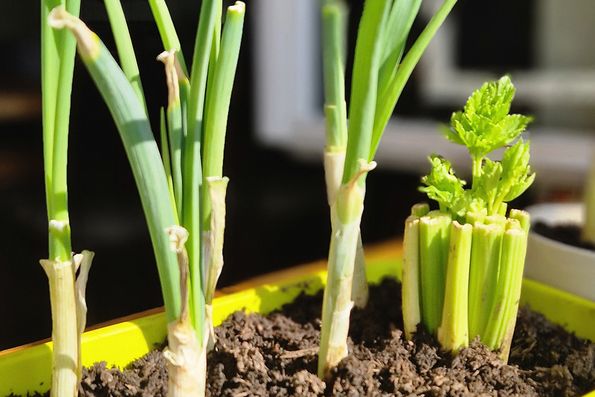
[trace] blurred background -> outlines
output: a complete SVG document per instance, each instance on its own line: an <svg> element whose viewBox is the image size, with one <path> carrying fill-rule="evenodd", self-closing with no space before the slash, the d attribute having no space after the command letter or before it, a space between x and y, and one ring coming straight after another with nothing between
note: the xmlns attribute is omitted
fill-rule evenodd
<svg viewBox="0 0 595 397"><path fill-rule="evenodd" d="M410 205L424 199L417 191L420 176L428 171L427 155L436 151L451 159L463 175L469 167L464 150L444 141L437 129L482 81L510 73L518 89L514 112L525 112L536 116L527 136L532 140L533 165L538 174L537 182L516 206L547 200L580 200L595 134L595 18L595 3L591 0L501 0L497 2L461 0L423 58L401 98L378 153L379 168L369 176L362 231L365 244L399 238ZM230 177L224 267L220 286L285 267L326 257L330 231L321 158L324 144L318 0L247 0L247 21L230 114L224 173ZM0 184L0 350L50 336L51 323L47 279L37 261L47 256L47 225L44 198L41 140L39 2L4 1L0 22ZM117 131L107 110L83 66L77 60L72 107L69 160L69 200L74 250L90 249L96 252L87 291L89 325L162 305L152 251L136 189ZM123 0L136 50L149 109L157 116L158 107L166 104L166 89L162 65L154 60L163 49L146 0ZM167 0L186 54L191 54L200 5L197 1ZM82 0L81 16L111 49L115 49L102 0ZM362 1L350 1L350 64ZM437 1L426 0L413 30L419 33L437 5Z"/></svg>

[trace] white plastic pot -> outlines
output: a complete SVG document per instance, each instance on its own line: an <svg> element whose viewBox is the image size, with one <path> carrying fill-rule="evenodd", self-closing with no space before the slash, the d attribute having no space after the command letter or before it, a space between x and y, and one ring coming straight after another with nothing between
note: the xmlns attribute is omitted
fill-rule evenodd
<svg viewBox="0 0 595 397"><path fill-rule="evenodd" d="M534 232L530 232L528 241L527 256L525 267L525 277L532 279L595 301L595 252L590 250L571 246L542 236ZM532 223L542 222L548 225L573 224L583 225L583 205L579 203L547 203L532 206L527 209L531 216Z"/></svg>

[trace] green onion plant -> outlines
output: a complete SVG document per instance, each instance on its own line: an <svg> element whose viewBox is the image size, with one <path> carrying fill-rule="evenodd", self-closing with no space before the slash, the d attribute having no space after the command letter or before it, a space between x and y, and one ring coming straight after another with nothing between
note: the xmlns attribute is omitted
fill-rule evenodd
<svg viewBox="0 0 595 397"><path fill-rule="evenodd" d="M49 258L39 261L48 277L52 317L52 396L73 396L77 394L81 373L81 336L86 324L86 310L85 293L87 278L93 256L91 251L84 251L80 254L73 255L71 245L71 233L68 208L67 169L68 140L72 85L76 44L74 38L64 32L54 31L48 24L48 16L52 7L59 4L74 14L78 14L80 7L80 0L65 0L57 1L41 0L41 40L42 116L44 168L49 238Z"/></svg>
<svg viewBox="0 0 595 397"><path fill-rule="evenodd" d="M318 375L324 379L346 354L350 312L354 304L365 305L367 298L367 288L361 247L360 224L364 203L366 174L377 166L374 159L381 137L407 81L429 43L454 6L457 0L445 0L408 51L404 51L413 22L419 11L421 0L365 0L358 31L353 68L351 94L348 112L345 94L345 5L339 0L323 0L322 6L323 40L322 39L324 73L326 130L325 169L332 232L329 252L327 283L324 294L321 337L318 366Z"/></svg>
<svg viewBox="0 0 595 397"><path fill-rule="evenodd" d="M225 198L228 179L223 176L223 156L228 113L243 29L245 5L239 1L227 8L222 27L222 1L208 0L202 2L191 68L187 67L173 23L164 0L148 0L165 49L157 58L164 64L168 93L167 108L161 109L159 126L161 151L158 146L150 124L138 68L120 0L105 0L117 47L120 65L113 57L97 36L81 21L61 7L54 9L50 16L50 24L56 29L67 28L72 32L78 44L78 51L110 111L122 139L140 195L156 258L168 324L168 349L165 354L169 365L168 396L201 396L205 394L206 352L214 343L212 320L212 299L223 264L223 241L225 222Z"/></svg>
<svg viewBox="0 0 595 397"><path fill-rule="evenodd" d="M513 209L507 212L507 203L522 194L536 178L529 165L529 142L519 138L532 118L517 114L509 114L515 90L510 78L506 76L497 81L486 83L470 96L463 110L453 113L449 127L445 127L442 132L449 141L467 147L472 163L472 183L470 188L465 188L466 182L458 178L447 160L437 155L430 156L431 172L422 179L421 191L438 203L439 209L430 211L428 204L416 204L405 224L402 302L406 338L411 339L420 325L436 337L445 350L455 353L477 337L491 349L499 351L502 358L507 361L518 308L529 227L529 216L526 212ZM501 160L495 162L487 155L505 146Z"/></svg>

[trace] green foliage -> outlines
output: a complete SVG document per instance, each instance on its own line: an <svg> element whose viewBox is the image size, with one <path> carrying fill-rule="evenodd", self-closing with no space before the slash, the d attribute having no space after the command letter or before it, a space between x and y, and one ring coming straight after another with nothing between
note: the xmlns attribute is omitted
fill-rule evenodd
<svg viewBox="0 0 595 397"><path fill-rule="evenodd" d="M432 165L430 173L422 178L422 182L425 186L420 188L421 191L427 194L430 199L435 200L439 204L441 211L449 212L457 217L465 214L458 214L464 208L467 201L467 195L464 188L466 182L460 179L455 175L450 162L438 155L432 155L429 160Z"/></svg>
<svg viewBox="0 0 595 397"><path fill-rule="evenodd" d="M448 140L467 147L473 159L482 158L496 149L509 144L519 137L531 121L532 117L516 114L508 115L515 92L515 89L509 77L504 75L500 80L486 83L479 89L472 93L462 111L455 112L451 117L451 128L443 128L443 133Z"/></svg>
<svg viewBox="0 0 595 397"><path fill-rule="evenodd" d="M503 204L517 198L533 183L535 176L529 165L530 155L530 143L520 139L504 151L501 161L494 161L484 156L496 149L511 144L525 129L531 118L523 115L508 115L515 90L509 78L506 76L497 81L485 83L480 89L475 91L468 100L463 111L455 112L451 118L451 128L443 130L447 139L466 146L474 163L473 182L470 189L464 190L465 182L456 176L450 162L434 154L429 159L432 166L430 173L421 179L424 186L420 187L421 191L427 194L429 198L438 202L441 210L450 212L456 219L462 219L469 212L476 212L486 210L488 215L497 214Z"/></svg>

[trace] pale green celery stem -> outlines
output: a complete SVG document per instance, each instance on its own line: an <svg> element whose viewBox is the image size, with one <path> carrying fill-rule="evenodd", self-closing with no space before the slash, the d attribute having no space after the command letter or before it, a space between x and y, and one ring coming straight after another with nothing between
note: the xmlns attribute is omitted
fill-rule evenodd
<svg viewBox="0 0 595 397"><path fill-rule="evenodd" d="M441 323L437 333L439 341L443 349L456 353L464 347L468 346L469 339L468 330L468 287L473 228L470 224L461 225L457 221L453 221L451 225L449 251L446 271L444 301Z"/></svg>
<svg viewBox="0 0 595 397"><path fill-rule="evenodd" d="M79 53L109 109L121 136L139 192L155 253L168 321L172 321L180 315L179 273L175 255L170 251L168 237L163 230L175 224L174 206L170 199L166 178L159 151L144 110L133 89L116 62L96 35L92 32L77 18L58 12L54 16L53 26L60 28L66 27L71 30L77 39L79 46Z"/></svg>
<svg viewBox="0 0 595 397"><path fill-rule="evenodd" d="M77 367L79 358L78 345L78 333L75 294L75 270L72 261L41 260L40 262L48 277L52 315L53 367L51 397L73 397L77 395L78 384Z"/></svg>
<svg viewBox="0 0 595 397"><path fill-rule="evenodd" d="M212 315L212 304L218 280L222 270L224 262L223 252L226 210L226 191L229 179L226 177L208 177L205 183L212 207L212 214L210 220L211 224L208 232L203 233L205 256L210 261L206 265L205 281L203 285L204 289L206 309L205 327L208 328L208 341L207 348L210 352L214 346L215 342L215 336Z"/></svg>
<svg viewBox="0 0 595 397"><path fill-rule="evenodd" d="M364 10L360 21L355 51L349 115L348 143L342 182L347 184L359 171L359 161L369 161L370 148L374 123L374 116L377 104L378 74L382 52L381 38L383 37L389 7L391 2L383 0L367 0L364 4ZM359 178L359 183L363 186L366 178Z"/></svg>
<svg viewBox="0 0 595 397"><path fill-rule="evenodd" d="M379 97L375 113L371 145L369 155L370 159L374 158L376 152L383 132L392 114L405 85L422 55L432 39L458 0L445 0L417 39L400 64L398 68L397 72L384 91Z"/></svg>
<svg viewBox="0 0 595 397"><path fill-rule="evenodd" d="M201 146L203 126L206 84L208 72L209 56L211 49L217 6L217 0L206 0L202 3L194 49L189 96L187 106L187 124L186 137L184 141L183 168L183 198L182 203L183 225L189 232L190 238L187 248L189 259L190 278L191 282L190 303L193 327L199 332L198 339L202 340L202 327L204 316L204 297L201 285L201 255L200 192L202 181Z"/></svg>
<svg viewBox="0 0 595 397"><path fill-rule="evenodd" d="M347 114L345 98L345 70L344 61L346 26L346 7L342 1L329 1L323 5L322 10L323 65L326 126L326 145L328 151L345 151L347 143Z"/></svg>
<svg viewBox="0 0 595 397"><path fill-rule="evenodd" d="M531 224L530 219L530 215L528 212L521 210L515 209L511 209L509 214L509 218L517 220L524 231L524 232L528 234L530 229Z"/></svg>
<svg viewBox="0 0 595 397"><path fill-rule="evenodd" d="M166 51L176 49L176 57L179 62L184 75L188 76L188 69L187 69L182 51L181 45L168 9L165 0L149 0L149 4L155 20L164 46Z"/></svg>
<svg viewBox="0 0 595 397"><path fill-rule="evenodd" d="M519 301L522 288L522 278L524 271L524 265L526 254L528 235L530 228L530 216L528 212L520 210L512 209L510 212L510 219L517 220L523 232L523 246L518 258L516 258L520 261L519 268L517 268L518 273L518 280L514 280L519 283L514 285L513 299L511 303L512 307L509 315L500 351L500 356L504 361L508 360L517 317Z"/></svg>
<svg viewBox="0 0 595 397"><path fill-rule="evenodd" d="M411 211L411 215L413 215L419 218L424 216L428 214L430 210L429 205L426 203L417 203L412 206Z"/></svg>
<svg viewBox="0 0 595 397"><path fill-rule="evenodd" d="M415 215L411 215L406 219L403 241L403 248L404 252L403 257L402 280L402 306L404 329L407 340L412 340L413 334L417 331L417 327L421 320L420 281L419 239L419 217Z"/></svg>
<svg viewBox="0 0 595 397"><path fill-rule="evenodd" d="M494 215L489 215L485 217L484 222L486 225L497 224L503 226L501 227L505 227L507 220L506 216L501 215L498 214Z"/></svg>
<svg viewBox="0 0 595 397"><path fill-rule="evenodd" d="M505 216L508 208L508 204L504 202L502 202L500 203L499 204L496 212L498 215Z"/></svg>
<svg viewBox="0 0 595 397"><path fill-rule="evenodd" d="M582 230L582 239L595 244L595 154L591 160L591 164L586 185L584 197L584 224Z"/></svg>
<svg viewBox="0 0 595 397"><path fill-rule="evenodd" d="M493 350L500 350L500 356L506 361L510 347L510 341L514 327L520 296L527 241L527 235L516 220L507 222L507 229L504 234L502 244L502 249L498 279L494 300L491 308L487 328L486 326L484 343Z"/></svg>
<svg viewBox="0 0 595 397"><path fill-rule="evenodd" d="M167 181L169 194L171 203L174 203L174 212L176 215L176 223L179 223L179 218L177 218L177 209L175 205L174 185L173 184L171 165L170 154L167 136L167 130L164 110L160 107L160 136L162 159L164 169Z"/></svg>
<svg viewBox="0 0 595 397"><path fill-rule="evenodd" d="M450 226L451 220L450 215L436 211L432 211L420 219L420 264L421 282L422 314L422 323L431 334L435 334L441 322L443 304L446 273L446 267L448 255Z"/></svg>
<svg viewBox="0 0 595 397"><path fill-rule="evenodd" d="M136 94L146 111L146 105L137 62L134 49L125 17L120 0L104 0L111 28L113 32L116 45L122 69L128 80L132 86Z"/></svg>
<svg viewBox="0 0 595 397"><path fill-rule="evenodd" d="M467 212L465 216L465 221L468 223L472 225L476 225L478 223L483 223L487 215L487 211L483 210L482 211L474 212Z"/></svg>
<svg viewBox="0 0 595 397"><path fill-rule="evenodd" d="M366 164L363 160L359 165L359 171L349 183L341 185L336 195L331 213L336 218L331 223L333 227L329 252L327 282L324 292L320 349L318 356L318 376L324 378L328 376L330 370L337 365L339 361L347 355L347 339L350 313L353 303L351 296L354 265L359 227L363 210L365 190L357 180L363 177L375 167L375 163Z"/></svg>
<svg viewBox="0 0 595 397"><path fill-rule="evenodd" d="M489 315L489 308L493 306L493 301L498 274L501 246L504 229L503 225L497 224L486 225L478 222L475 222L473 230L473 239L471 255L471 264L469 282L469 338L472 340L478 336L483 340L483 336Z"/></svg>

